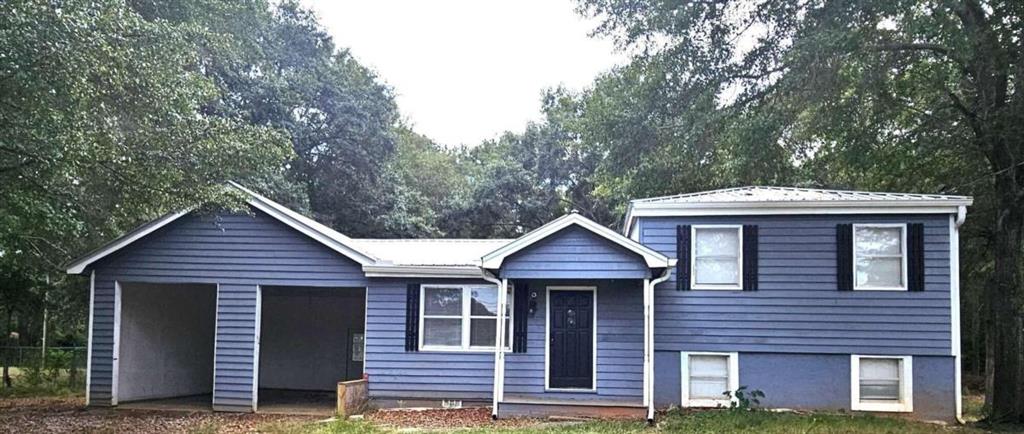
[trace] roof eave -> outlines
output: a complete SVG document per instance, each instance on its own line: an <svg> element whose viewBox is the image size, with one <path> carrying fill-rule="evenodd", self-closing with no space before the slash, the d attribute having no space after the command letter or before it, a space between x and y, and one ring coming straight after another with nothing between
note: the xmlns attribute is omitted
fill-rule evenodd
<svg viewBox="0 0 1024 434"><path fill-rule="evenodd" d="M642 257L649 268L662 268L671 266L671 259L610 229L577 214L568 214L550 222L528 233L508 244L484 256L481 261L482 267L486 269L500 269L505 258L559 231L572 225L577 225L596 234L597 235L625 248Z"/></svg>
<svg viewBox="0 0 1024 434"><path fill-rule="evenodd" d="M430 266L408 265L365 265L362 267L366 277L403 277L426 278L480 278L484 276L484 270L477 266Z"/></svg>

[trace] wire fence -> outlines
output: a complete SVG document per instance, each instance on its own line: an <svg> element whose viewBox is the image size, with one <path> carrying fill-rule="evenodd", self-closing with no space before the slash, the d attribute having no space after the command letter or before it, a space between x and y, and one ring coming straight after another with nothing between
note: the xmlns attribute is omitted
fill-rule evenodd
<svg viewBox="0 0 1024 434"><path fill-rule="evenodd" d="M78 389L84 385L87 362L87 347L47 347L44 355L42 347L22 346L6 346L0 348L0 365L8 367L7 377L3 379L4 385L36 387L41 387L49 389L58 388L65 388Z"/></svg>
<svg viewBox="0 0 1024 434"><path fill-rule="evenodd" d="M68 369L72 368L85 369L87 360L87 347L47 347L46 352L46 362L44 366L42 348L38 346L5 346L0 348L0 364L11 367L26 368L44 368L57 365L62 369Z"/></svg>

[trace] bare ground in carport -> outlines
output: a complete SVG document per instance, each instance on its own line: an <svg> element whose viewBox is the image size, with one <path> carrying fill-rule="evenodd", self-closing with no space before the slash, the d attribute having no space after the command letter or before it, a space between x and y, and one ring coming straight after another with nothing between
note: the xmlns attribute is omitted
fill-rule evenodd
<svg viewBox="0 0 1024 434"><path fill-rule="evenodd" d="M62 398L45 397L41 398L0 398L0 433L120 433L185 433L198 432L237 433L256 432L261 425L274 422L287 423L310 423L324 417L263 414L230 414L226 413L135 410L120 410L84 407L84 398L78 397Z"/></svg>

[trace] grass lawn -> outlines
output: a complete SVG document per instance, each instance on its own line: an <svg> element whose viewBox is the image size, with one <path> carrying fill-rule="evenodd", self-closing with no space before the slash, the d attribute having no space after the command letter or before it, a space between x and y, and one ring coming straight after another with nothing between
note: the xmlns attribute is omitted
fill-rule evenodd
<svg viewBox="0 0 1024 434"><path fill-rule="evenodd" d="M764 411L748 412L718 411L688 412L674 411L660 417L657 426L651 427L640 421L596 421L572 423L539 423L533 426L505 428L474 428L456 430L461 433L505 432L510 433L654 433L658 432L687 433L750 433L769 434L810 433L833 434L883 433L918 434L942 432L971 434L989 432L980 428L968 426L945 426L887 417L835 414L810 414L780 413ZM366 421L334 421L307 423L271 423L260 427L261 431L281 434L388 433L410 431L378 426ZM420 432L445 432L441 431L415 431Z"/></svg>

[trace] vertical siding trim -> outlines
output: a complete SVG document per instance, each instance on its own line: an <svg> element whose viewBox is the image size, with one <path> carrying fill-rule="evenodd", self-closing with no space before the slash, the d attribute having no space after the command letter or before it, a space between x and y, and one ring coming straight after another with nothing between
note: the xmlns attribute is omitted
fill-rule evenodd
<svg viewBox="0 0 1024 434"><path fill-rule="evenodd" d="M121 321L122 289L119 281L114 281L114 319L113 324L112 367L111 376L112 380L111 385L111 405L117 406L118 402L119 376L119 366L121 330Z"/></svg>
<svg viewBox="0 0 1024 434"><path fill-rule="evenodd" d="M962 379L960 307L959 237L959 228L954 216L950 214L949 221L950 236L949 240L950 262L950 293L951 315L951 352L954 357L954 370L955 380L954 384L955 410L956 419L962 423Z"/></svg>
<svg viewBox="0 0 1024 434"><path fill-rule="evenodd" d="M95 283L96 273L94 268L90 275L89 310L88 322L87 353L86 386L86 406L91 405L92 361L94 341L93 334L94 325L95 295Z"/></svg>
<svg viewBox="0 0 1024 434"><path fill-rule="evenodd" d="M219 307L220 297L220 283L217 283L215 287L216 292L215 297L214 313L215 317L213 346L213 367L212 372L213 380L211 384L211 400L210 404L212 409L214 398L214 394L216 386L217 370L217 360L219 333L218 334L220 315Z"/></svg>
<svg viewBox="0 0 1024 434"><path fill-rule="evenodd" d="M252 375L253 377L252 402L252 407L253 413L257 411L258 403L259 369L261 333L262 309L262 285L256 285L255 311L254 332L254 351Z"/></svg>

